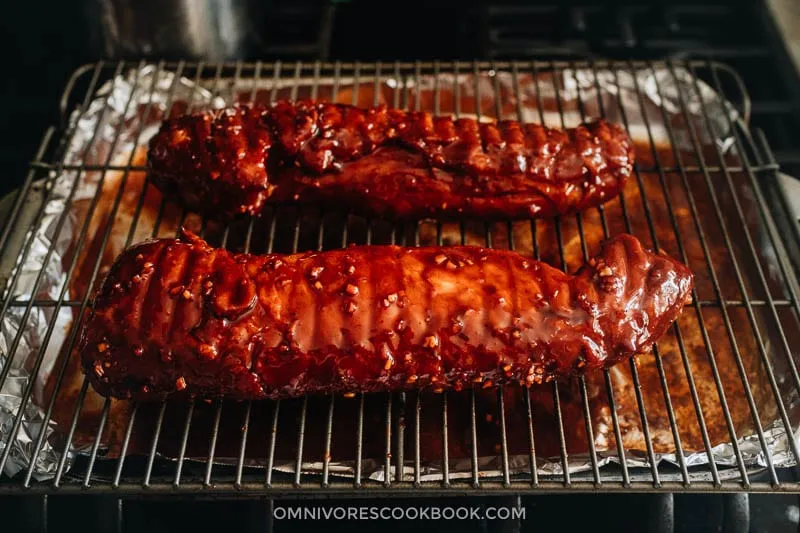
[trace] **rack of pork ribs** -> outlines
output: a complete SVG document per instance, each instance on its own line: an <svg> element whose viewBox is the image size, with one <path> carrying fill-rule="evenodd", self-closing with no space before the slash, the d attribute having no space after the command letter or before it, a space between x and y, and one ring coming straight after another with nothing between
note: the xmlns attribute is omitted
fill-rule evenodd
<svg viewBox="0 0 800 533"><path fill-rule="evenodd" d="M469 247L430 247L364 246L323 252L253 255L213 248L187 231L180 238L151 240L126 250L113 265L99 291L80 346L83 366L98 393L119 398L149 399L175 393L250 399L293 397L310 393L354 393L416 389L455 390L513 382L529 384L600 370L648 349L678 316L692 289L692 276L686 267L668 256L649 252L631 235L620 235L604 243L601 252L573 275L510 251Z"/></svg>
<svg viewBox="0 0 800 533"><path fill-rule="evenodd" d="M298 204L335 205L363 215L401 219L429 217L471 217L489 220L549 217L577 212L603 203L618 196L634 165L633 143L621 126L600 120L563 130L509 120L489 122L377 107L368 110L342 104L286 101L269 106L235 107L186 115L166 120L150 143L148 166L152 182L165 194L190 210L216 218L228 219L243 215L258 215L266 204Z"/></svg>

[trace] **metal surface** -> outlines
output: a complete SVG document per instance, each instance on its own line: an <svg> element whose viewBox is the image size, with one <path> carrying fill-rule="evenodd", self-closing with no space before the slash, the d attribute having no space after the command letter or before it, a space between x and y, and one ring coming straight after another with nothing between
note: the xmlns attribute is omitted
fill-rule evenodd
<svg viewBox="0 0 800 533"><path fill-rule="evenodd" d="M150 0L133 2L129 0L87 0L84 11L90 35L93 56L117 59L134 58L188 58L217 61L250 57L285 58L328 58L336 4L313 1L273 0L265 3L254 0Z"/></svg>
<svg viewBox="0 0 800 533"><path fill-rule="evenodd" d="M99 34L98 55L115 58L130 57L179 57L204 58L220 60L242 56L248 44L252 43L254 33L251 23L256 18L254 13L257 3L246 0L204 0L200 2L181 0L131 1L125 0L93 0L87 3L85 11L93 29Z"/></svg>
<svg viewBox="0 0 800 533"><path fill-rule="evenodd" d="M354 479L345 479L332 475L328 468L331 458L331 440L335 415L344 400L332 397L327 399L322 475L308 475L301 470L308 441L307 430L309 399L303 399L299 413L296 434L288 435L282 428L284 408L281 401L269 403L271 416L268 432L257 434L252 429L253 403L249 402L235 414L242 417L231 423L225 402L215 401L212 407L214 413L207 439L202 443L207 451L205 462L190 461L186 454L188 443L193 442L195 403L179 406L164 401L157 407L155 419L143 426L141 411L145 407L136 405L125 429L120 457L112 460L101 457L100 438L109 422L110 401L106 400L94 427L94 439L87 456L79 457L71 469L67 467L67 453L63 454L54 480L36 483L32 478L33 463L42 446L43 434L39 434L33 449L33 459L27 471L12 479L0 479L0 494L24 492L61 493L107 492L122 495L162 492L201 495L247 493L291 496L382 495L494 494L500 492L523 493L542 491L594 492L599 490L610 492L651 491L655 492L712 491L800 492L800 484L790 481L781 481L767 448L765 433L741 357L736 347L735 335L729 313L743 309L755 331L759 353L764 362L780 418L789 431L793 430L778 389L784 380L800 385L784 327L797 328L798 301L793 278L790 257L799 244L789 236L779 234L772 218L786 216L779 205L768 204L758 189L763 182L769 187L777 172L777 165L772 162L769 152L754 145L745 126L732 123L742 158L741 163L729 166L719 152L716 165L708 162L699 149L700 143L693 128L688 128L689 139L695 150L693 164L684 164L679 156L674 165L663 165L654 150L654 166L638 165L634 178L639 183L647 225L656 249L659 248L658 233L645 196L642 176L645 172L657 174L663 187L671 224L676 234L679 249L686 260L681 233L670 203L670 195L664 183L667 177L681 184L689 192L688 176L698 174L700 179L705 181L714 209L710 216L716 219L733 262L735 275L733 279L719 279L710 257L706 235L690 193L690 219L696 226L710 270L710 275L716 294L716 299L702 300L696 297L693 304L684 313L696 313L708 351L716 390L737 460L736 467L725 468L725 476L712 460L708 465L691 467L684 462L681 439L661 355L656 349L653 362L657 367L665 407L664 412L654 413L645 406L637 365L631 360L630 369L635 387L637 414L645 439L646 468L635 471L627 467L626 450L621 443L623 439L610 374L606 372L604 377L611 410L610 415L617 444L616 449L620 465L601 465L592 435L587 385L582 379L579 388L587 435L587 446L591 467L588 472L574 474L567 467L569 456L562 409L564 391L561 384L551 384L556 429L563 472L544 476L537 472L537 465L542 459L537 453L535 437L537 422L536 413L532 411L530 391L524 395L524 405L518 407L526 412L530 471L528 475L510 474L506 413L510 407L504 399L502 388L498 392L496 417L500 434L498 453L503 472L496 478L485 477L479 460L478 443L485 435L479 430L474 392L469 392L468 410L469 428L466 434L455 435L449 432L448 417L455 414L448 408L457 393L440 394L439 405L422 404L418 395L392 394L360 395L357 400L357 416L352 425L356 438L354 454L356 458ZM739 86L744 87L732 71L715 63L702 62L678 63L625 62L621 63L585 62L497 62L491 63L403 63L381 64L337 63L299 63L295 65L236 63L215 64L175 63L160 63L157 68L171 70L198 82L211 76L207 83L216 91L225 83L241 84L245 80L271 75L275 80L280 78L299 79L302 74L311 73L317 82L322 72L330 73L334 78L334 98L341 78L354 77L354 85L376 83L382 76L391 75L396 79L413 80L424 74L483 72L496 69L512 72L515 82L520 72L542 72L576 67L596 69L607 68L616 74L635 68L668 68L685 67L706 76L717 91L725 95L720 78L733 76ZM767 289L760 298L751 298L751 293L744 289L740 263L751 261L758 263L753 237L744 224L744 235L733 235L727 225L717 195L724 192L715 190L710 178L712 173L724 176L729 189L724 193L732 197L740 217L744 217L731 177L731 173L744 174L755 191L762 220L768 236L778 253L777 262L788 285L787 297L777 298ZM755 431L764 453L769 481L753 481L754 474L761 469L745 467L741 456L724 389L703 320L703 308L719 309L724 319L724 327L733 343L740 376L755 423ZM281 247L295 252L301 243L310 242L306 231L301 235L301 222L278 210L271 210L265 220L234 224L209 237L216 246L232 245L249 252L257 231L256 225L266 225L266 243L259 243L258 249L272 251L289 224L290 245ZM323 213L311 239L320 250L324 243L335 237L342 247L355 242L389 242L407 245L419 245L420 225L394 224L387 236L383 221L367 221L363 224L328 224ZM408 420L419 419L421 410L431 410L441 414L442 480L434 482L421 481L420 458L420 424L409 424ZM12 306L30 310L32 306L73 308L76 315L74 323L79 323L89 307L91 291L87 291L68 301L64 291L55 299L4 300L0 306L0 317ZM665 467L656 462L649 421L655 416L667 417L677 452L677 467ZM771 326L778 330L783 346L772 346L771 350L785 349L789 366L788 375L775 375L767 356L767 349L760 335L755 313L769 318ZM710 459L713 455L704 414L698 399L698 387L689 365L681 331L676 324L675 332L680 348L680 353L706 453ZM368 479L362 476L364 438L380 434L385 445L382 480ZM451 477L447 443L460 438L468 444L471 472L467 478ZM233 465L218 464L214 462L221 433L232 424L240 428L238 452ZM177 460L165 460L160 457L161 436L166 420L179 420L180 432ZM122 171L123 177L109 214L112 221L119 208L125 181L130 174L143 168L133 165L133 152L126 165L101 164L97 169L103 176L112 171ZM291 440L295 443L295 468L293 472L278 472L272 468L276 458L276 441ZM62 450L69 449L81 418L88 385L85 379L73 411L65 443L60 444ZM6 254L8 235L22 233L24 228L18 226L24 218L19 207L24 201L30 187L25 188L11 211L10 230L4 233L0 245ZM53 168L65 168L57 153L51 160L32 162L31 171L35 183L47 187L47 172ZM265 469L250 468L247 462L247 450L255 438L266 443ZM91 92L99 79L120 73L123 64L99 64L83 70L85 76L92 76ZM150 443L145 457L125 456L133 435L144 434ZM46 418L51 419L58 390L62 383L67 362L65 357L56 371L57 384L46 405ZM394 91L392 105L399 107L414 107L420 105L419 99L410 102L405 84L402 90ZM365 411L372 404L377 404L383 412L381 427L366 424ZM742 286L742 299L725 299L721 287L724 282ZM144 188L125 241L130 244L141 216ZM484 229L485 245L491 247L499 236L497 226L487 224ZM584 258L587 254L584 232L587 222L583 213L574 217L580 233ZM556 220L555 225L562 265L556 266L564 266L563 220ZM743 238L750 255L737 261L738 254L733 252L732 238L739 242ZM162 203L151 235L164 235L160 226L167 206ZM94 262L88 286L92 287L100 276L100 253ZM107 245L112 227L109 223L100 236L101 250ZM77 341L77 328L73 328L66 341L69 353ZM670 143L676 155L676 132L666 120ZM88 223L76 230L80 249L88 231ZM604 235L609 233L606 211L598 209ZM510 249L515 247L512 225L509 221L507 239ZM784 310L791 314L790 322L786 327L778 314ZM747 95L742 94L730 99L747 107ZM442 243L443 227L441 221L437 225L437 240ZM467 242L467 227L461 223L461 242ZM454 113L460 114L458 95L459 86L455 84L456 102ZM633 229L622 201L626 229ZM0 472L8 457L7 451L0 455ZM539 258L539 249L534 232L533 254ZM410 463L414 471L408 476L401 467ZM628 118L623 105L621 122L628 127ZM85 165L74 165L75 170L86 172L92 170ZM563 126L565 113L558 100L558 110ZM433 106L438 111L440 104L437 90ZM798 451L793 441L790 452L798 458ZM7 372L0 372L0 388L7 376ZM65 95L65 101L76 101L77 95ZM175 416L174 410L185 409L185 416ZM767 287L764 273L758 270L762 284ZM482 89L476 82L475 93L478 99ZM19 427L18 420L10 433L15 434ZM31 390L27 390L25 401L30 401ZM274 86L269 99L276 99ZM369 73L370 80L358 82L362 75L367 79ZM167 112L173 103L171 99L166 104ZM74 262L68 270L68 277L73 272ZM414 457L403 457L410 450ZM531 220L530 225L535 229L537 222ZM353 102L359 93L353 90ZM85 109L89 93L83 99ZM31 245L25 243L22 254ZM258 85L252 84L253 96ZM186 220L188 213L183 213L182 220ZM311 96L316 96L316 84ZM702 113L709 120L705 108ZM496 100L496 110L501 103ZM601 104L601 114L606 113ZM647 131L652 141L652 131ZM36 368L41 362L41 353Z"/></svg>

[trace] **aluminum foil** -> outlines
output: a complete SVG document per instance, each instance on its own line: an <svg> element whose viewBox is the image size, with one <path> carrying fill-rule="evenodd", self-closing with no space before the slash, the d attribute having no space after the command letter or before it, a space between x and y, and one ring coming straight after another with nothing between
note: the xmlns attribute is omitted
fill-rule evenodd
<svg viewBox="0 0 800 533"><path fill-rule="evenodd" d="M357 85L352 78L323 78L315 80L319 98L332 98L335 84L339 101L400 101L432 109L431 92L438 87L442 99L449 94L451 102L440 101L443 113L455 112L487 119L497 116L571 127L581 121L582 115L597 116L604 111L610 120L625 123L635 140L664 145L674 141L675 151L693 153L693 135L703 147L716 146L732 164L738 160L730 124L741 120L738 110L685 69L651 69L639 71L571 70L523 76L501 71L487 71L476 77L470 74L410 77L404 78L362 76ZM267 95L308 97L312 86L311 78L252 80L195 83L148 65L108 81L93 97L85 114L73 113L70 129L73 133L64 156L66 164L143 164L143 147L156 129L168 102L178 102L198 108L223 106ZM16 261L15 273L19 280L7 289L14 299L84 299L87 288L65 274L75 253L79 257L76 273L80 271L90 246L76 247L81 234L96 238L106 232L110 238L108 249L121 250L129 236L138 241L150 231L107 229L130 216L136 203L117 190L141 179L140 172L120 173L61 171L46 177L48 192L41 221L29 230L33 246ZM48 386L64 357L70 357L63 346L76 319L72 309L33 306L28 314L25 306L11 306L0 325L0 368L10 364L9 378L0 393L0 452L7 441L27 388L33 387L32 399L23 408L21 429L14 435L4 473L11 476L29 467L36 439L43 428L47 434L32 471L38 480L54 476L70 419L56 414L44 425ZM785 429L774 412L761 419L774 466L794 465ZM596 421L599 466L619 461L614 444L607 440L609 413L600 413ZM738 447L748 468L767 464L756 435L739 433ZM722 467L737 464L732 443L722 442L713 447L713 461ZM481 477L502 476L502 462L496 453L479 457ZM536 458L540 476L561 475L564 469L559 456ZM587 449L569 454L569 472L578 474L592 470ZM626 451L626 465L636 473L650 464L640 445ZM70 453L87 453L95 434L79 426ZM375 480L384 480L383 459L364 458L362 475ZM455 459L450 462L450 478L471 477L471 459ZM528 455L511 454L508 461L512 475L529 473ZM422 480L440 480L442 475L440 461L423 461ZM330 475L354 477L353 461L334 461L329 466ZM689 467L707 464L710 458L703 449L688 452L683 458ZM657 461L678 464L674 445L667 442L655 456ZM798 420L796 391L784 393L794 428ZM112 431L101 436L104 450L118 449L119 437ZM316 475L322 471L322 462L310 459L302 464L302 471ZM273 467L278 471L295 472L294 460L277 460ZM113 402L111 420L130 414L120 402ZM476 99L477 104L456 106L454 94ZM768 339L766 347L770 358L781 358ZM247 457L246 465L263 467L265 461ZM36 376L30 374L40 353L43 361ZM216 458L219 463L236 463L235 456ZM379 87L379 93L360 94L366 87ZM131 444L127 453L142 453L146 451ZM737 475L736 470L721 470L722 477ZM101 272L113 257L101 257ZM709 477L708 472L698 471L692 478ZM414 472L412 462L403 467L409 475ZM113 206L117 194L122 198L116 210ZM764 257L775 257L765 245ZM690 118L691 125L682 117L683 109ZM664 473L662 480L680 475ZM173 455L161 452L162 458L169 460Z"/></svg>

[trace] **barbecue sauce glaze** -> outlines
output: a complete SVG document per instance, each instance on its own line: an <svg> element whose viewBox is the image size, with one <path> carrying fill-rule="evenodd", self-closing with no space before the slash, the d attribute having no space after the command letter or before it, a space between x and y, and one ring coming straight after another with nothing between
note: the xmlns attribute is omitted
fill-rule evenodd
<svg viewBox="0 0 800 533"><path fill-rule="evenodd" d="M83 366L98 393L119 398L154 399L178 392L248 399L293 397L309 393L354 393L405 389L458 390L510 382L535 384L601 369L648 349L676 318L690 294L693 276L685 266L665 255L649 252L631 235L621 235L606 242L600 253L573 276L510 251L466 247L405 248L394 246L362 246L340 250L289 255L247 255L214 248L186 232L180 238L149 241L126 250L113 265L96 298L93 313L84 330L80 347Z"/></svg>
<svg viewBox="0 0 800 533"><path fill-rule="evenodd" d="M545 217L576 212L601 204L617 196L631 172L634 159L633 144L622 127L601 120L563 131L514 121L482 122L379 107L365 110L348 105L303 101L296 103L280 102L270 107L238 107L186 115L164 121L158 134L150 142L148 165L152 181L164 194L194 211L223 220L242 215L259 215L266 203L333 205L366 215L393 218L420 218L430 216L470 216L492 219Z"/></svg>

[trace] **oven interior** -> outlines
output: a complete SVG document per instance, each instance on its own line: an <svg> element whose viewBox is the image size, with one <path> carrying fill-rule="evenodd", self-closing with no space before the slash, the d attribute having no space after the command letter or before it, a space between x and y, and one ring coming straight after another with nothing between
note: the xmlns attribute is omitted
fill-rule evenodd
<svg viewBox="0 0 800 533"><path fill-rule="evenodd" d="M724 156L707 163L702 154L687 165L681 161L662 162L656 150L651 166L640 168L641 173L680 179L697 174L710 191L726 184L725 178L741 176L762 196L755 199L759 216L775 224L767 229L767 238L777 245L785 286L774 294L768 290L759 297L745 290L743 298L697 299L693 311L702 316L708 308L731 309L731 313L744 313L753 325L763 313L774 313L780 339L791 345L791 323L783 330L784 313L795 319L796 293L790 270L797 268L797 228L783 190L775 178L778 167L787 174L797 174L797 156L794 138L796 76L771 29L773 22L763 7L748 6L753 17L744 17L739 6L724 4L695 6L527 6L523 5L475 6L454 16L452 6L431 9L420 34L431 36L434 28L446 26L453 35L438 42L461 43L452 50L420 40L416 47L400 46L397 41L371 49L344 37L359 28L368 33L373 25L364 23L379 15L359 2L323 6L316 4L302 8L314 13L323 7L329 11L322 23L331 25L329 42L316 41L316 48L276 48L271 52L284 58L281 63L233 63L221 66L186 63L155 63L155 68L176 71L212 86L271 75L283 78L325 76L349 78L352 97L357 98L360 90L354 88L356 76L365 76L362 85L373 83L377 75L410 81L391 93L389 105L415 106L414 97L405 91L416 76L439 76L457 70L457 74L498 70L527 74L535 69L545 72L580 68L602 70L606 59L621 59L611 70L683 67L703 72L698 76L714 85L732 101L749 128L733 125L735 140L746 160L727 166ZM142 495L187 491L196 497L205 494L234 495L243 491L266 498L296 492L311 496L331 490L368 486L370 495L419 496L423 471L414 467L420 436L414 421L424 404L418 397L381 398L376 420L365 416L363 400L355 405L355 433L378 432L387 449L384 462L375 471L383 470L383 477L357 484L324 474L307 478L296 473L276 473L273 480L260 469L249 469L244 462L249 439L263 437L267 460L276 440L290 440L298 451L308 444L305 421L311 420L321 428L310 428L312 434L321 436L323 449L332 424L329 414L340 408L340 403L311 404L317 418L308 418L308 403L288 407L298 424L279 433L271 428L277 409L273 404L258 414L251 405L232 407L219 403L188 408L177 417L167 412L167 406L144 407L124 425L122 446L129 446L136 424L147 426L144 456L112 461L104 459L101 446L91 447L70 466L59 465L58 485L63 492L98 493L96 522L107 527L136 531L137 507L151 503ZM446 407L439 409L443 429L453 408L467 412L465 433L450 433L452 439L466 439L466 460L472 464L470 476L450 482L446 475L428 491L445 498L453 486L461 493L476 490L497 490L510 504L523 504L517 494L531 490L609 491L613 487L675 493L701 488L705 490L794 490L794 471L766 465L758 470L734 466L732 479L726 477L730 469L698 468L680 462L672 468L656 469L652 445L646 445L641 454L650 468L629 470L624 466L602 466L596 450L590 449L590 468L584 473L541 476L535 467L524 477L509 473L508 441L505 426L499 439L499 476L483 479L475 445L478 423L474 396L461 404L447 398L437 399ZM343 220L316 214L302 216L289 210L258 223L231 228L201 226L216 244L247 248L257 235L263 238L254 247L284 251L330 246L348 242L395 242L412 245L428 238L435 242L483 240L474 244L496 244L513 247L517 235L513 228L476 225L448 228L441 225L389 226L382 222ZM4 225L2 246L27 245L18 228L25 220L27 201L47 194L46 176L58 163L58 142L67 129L54 133L31 165L30 185L11 208L7 219L17 223ZM221 428L237 425L243 427L232 466L184 460L195 409L207 410L211 426L203 445L214 457ZM85 101L84 96L127 67L140 66L136 63L92 65L65 95L63 109L65 117ZM11 499L27 502L13 509L12 516L37 517L42 528L57 530L57 517L74 504L63 504L56 491L48 498L30 496ZM601 498L627 506L636 498L642 498L642 508L654 512L647 516L675 516L676 507L695 505L683 495L649 499L628 494L615 501L612 494ZM565 425L567 415L557 409L563 393L557 386L551 390L558 463L565 464L569 455ZM565 229L553 226L552 260L566 262L564 234L573 231L581 244L587 242L579 219ZM750 510L739 497L726 499L719 507L719 515L731 531ZM270 499L241 511L240 518L252 528L273 527L269 519ZM637 223L657 241L661 226L642 209L642 217L636 222L623 215L619 223L628 229ZM126 164L97 169L78 164L74 170L81 172L119 172L129 176L143 169L133 158ZM464 55L465 43L476 51L465 55L485 57L491 62L472 63L432 62L425 58ZM161 463L159 445L169 438L175 442L181 461ZM644 433L648 433L647 403L638 385L633 394ZM0 488L26 491L39 485L23 474ZM100 435L115 415L108 404L104 405L93 429ZM3 309L58 303L5 299ZM675 413L666 408L666 427L681 441ZM80 310L88 304L82 293L76 299L62 300L60 305ZM320 57L342 58L340 62L297 63L295 58ZM563 500L553 499L526 500L525 504L558 507ZM369 59L408 57L421 61L373 63ZM523 57L547 58L542 62L504 63L505 59ZM161 220L170 220L164 213L152 229L157 236L169 230L159 228ZM780 388L784 379L777 374L766 382ZM77 430L81 409L76 409L71 428ZM577 395L586 399L586 384L578 384ZM652 528L668 526L670 520L654 520ZM507 409L502 393L494 408ZM732 233L720 236L732 242L741 236ZM408 461L414 466L408 471L396 467ZM372 35L367 42L386 41L379 35ZM494 420L505 420L504 411L496 412ZM420 20L409 15L405 25ZM259 415L264 418L260 425L252 420ZM753 20L758 20L758 31L752 31ZM686 360L687 354L679 350L677 357ZM356 57L364 61L358 64L347 60ZM768 346L756 347L756 351L767 352ZM591 433L591 425L577 419ZM450 16L448 25L436 24ZM737 95L739 80L745 89ZM601 212L595 222L604 225ZM85 383L78 394L86 395ZM653 441L645 434L644 443ZM479 524L478 529L493 527Z"/></svg>

